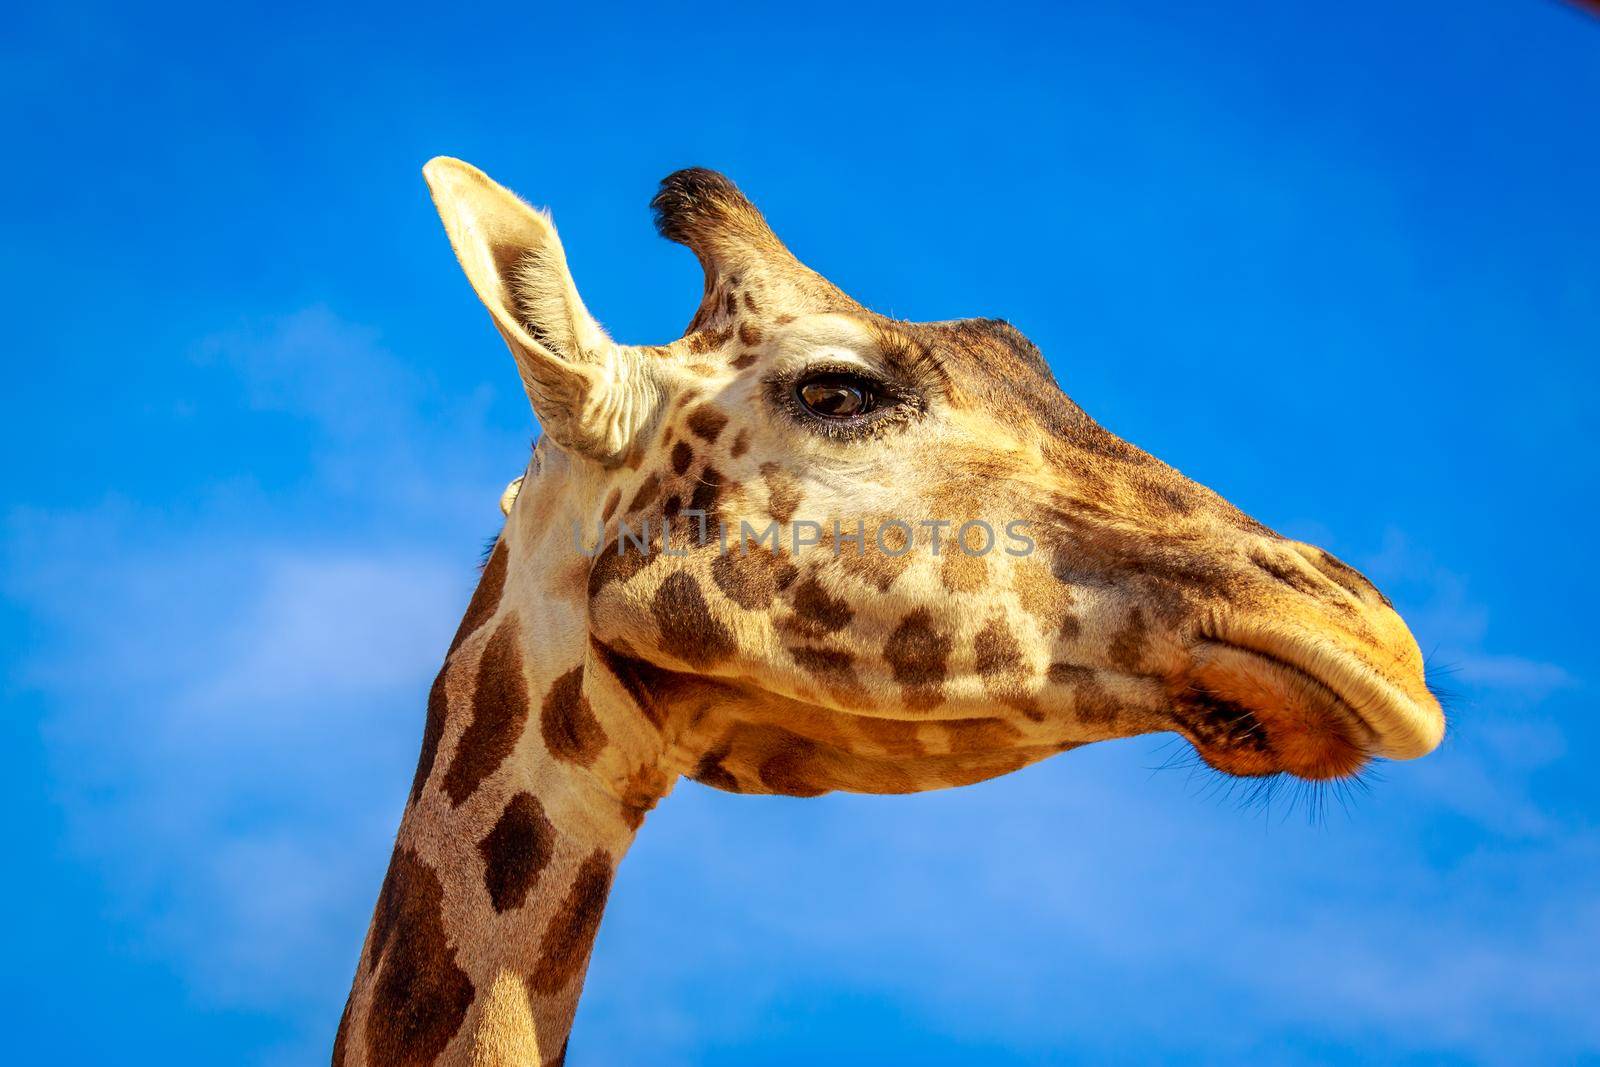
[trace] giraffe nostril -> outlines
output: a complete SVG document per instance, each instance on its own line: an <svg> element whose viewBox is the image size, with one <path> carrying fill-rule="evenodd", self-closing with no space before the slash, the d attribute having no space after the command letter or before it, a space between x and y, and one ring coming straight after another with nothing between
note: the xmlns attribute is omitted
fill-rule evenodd
<svg viewBox="0 0 1600 1067"><path fill-rule="evenodd" d="M1296 553L1325 577L1364 602L1381 604L1386 607L1392 607L1390 601L1362 573L1321 548L1300 542L1289 542Z"/></svg>
<svg viewBox="0 0 1600 1067"><path fill-rule="evenodd" d="M1252 550L1250 556L1251 562L1259 569L1277 581L1301 593L1312 596L1322 596L1329 592L1325 580L1317 573L1311 571L1296 558L1276 555L1267 549L1258 547Z"/></svg>

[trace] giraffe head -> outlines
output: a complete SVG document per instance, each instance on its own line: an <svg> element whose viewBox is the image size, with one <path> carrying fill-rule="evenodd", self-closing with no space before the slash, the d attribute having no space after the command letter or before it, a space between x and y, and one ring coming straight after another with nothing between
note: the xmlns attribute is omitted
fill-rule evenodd
<svg viewBox="0 0 1600 1067"><path fill-rule="evenodd" d="M511 348L545 435L527 478L563 477L562 517L578 535L544 540L582 560L590 649L669 731L686 772L729 790L811 794L834 788L898 793L978 781L1085 742L1175 730L1214 768L1236 775L1348 776L1373 757L1414 758L1433 749L1445 728L1414 638L1386 599L1357 571L1316 547L1282 538L1200 485L1102 428L1060 391L1038 349L1004 320L904 323L871 312L799 262L728 179L701 169L668 176L654 202L660 233L691 248L705 269L704 295L684 337L662 347L615 344L584 310L550 220L466 164L436 159L425 171L459 259ZM514 525L528 490L505 502Z"/></svg>

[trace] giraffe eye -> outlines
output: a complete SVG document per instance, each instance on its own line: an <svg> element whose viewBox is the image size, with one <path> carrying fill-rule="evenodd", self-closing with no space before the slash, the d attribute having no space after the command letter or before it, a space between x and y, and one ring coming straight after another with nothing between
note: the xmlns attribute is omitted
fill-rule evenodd
<svg viewBox="0 0 1600 1067"><path fill-rule="evenodd" d="M830 372L809 377L796 384L796 395L803 406L813 414L826 419L848 419L866 414L876 407L879 399L875 383L861 376L846 373Z"/></svg>

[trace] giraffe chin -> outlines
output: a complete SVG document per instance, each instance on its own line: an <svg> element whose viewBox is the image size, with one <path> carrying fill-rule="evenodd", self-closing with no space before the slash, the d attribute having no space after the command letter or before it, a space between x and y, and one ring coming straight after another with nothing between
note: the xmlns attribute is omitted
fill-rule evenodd
<svg viewBox="0 0 1600 1067"><path fill-rule="evenodd" d="M1255 777L1286 773L1309 781L1337 779L1357 774L1382 749L1377 736L1362 717L1328 685L1306 671L1278 657L1229 644L1207 641L1198 646L1189 672L1172 694L1178 728L1208 765L1229 775Z"/></svg>

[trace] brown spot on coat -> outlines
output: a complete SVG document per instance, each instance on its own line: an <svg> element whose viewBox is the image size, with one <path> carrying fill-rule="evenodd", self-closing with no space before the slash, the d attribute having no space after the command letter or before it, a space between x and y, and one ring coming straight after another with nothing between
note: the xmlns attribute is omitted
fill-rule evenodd
<svg viewBox="0 0 1600 1067"><path fill-rule="evenodd" d="M936 706L942 698L942 685L946 672L946 663L951 647L951 640L936 628L928 611L924 609L916 609L908 614L891 634L885 646L884 657L896 681L903 686L906 706L914 709L923 710Z"/></svg>
<svg viewBox="0 0 1600 1067"><path fill-rule="evenodd" d="M794 589L791 601L793 614L781 624L786 630L807 638L819 638L838 631L847 625L854 616L854 611L844 599L832 597L814 577L806 577Z"/></svg>
<svg viewBox="0 0 1600 1067"><path fill-rule="evenodd" d="M758 610L768 606L778 592L787 589L797 575L797 570L781 550L775 552L763 544L746 544L745 550L718 554L711 563L712 579L728 598L745 610Z"/></svg>
<svg viewBox="0 0 1600 1067"><path fill-rule="evenodd" d="M993 717L944 721L936 724L945 731L948 752L954 754L984 753L998 751L1014 746L1023 736L1015 726L1005 720Z"/></svg>
<svg viewBox="0 0 1600 1067"><path fill-rule="evenodd" d="M677 571L667 577L652 600L651 607L663 650L695 668L709 667L726 659L736 650L733 637L727 628L712 615L697 580L686 572Z"/></svg>
<svg viewBox="0 0 1600 1067"><path fill-rule="evenodd" d="M864 551L858 551L853 539L854 531L845 525L839 532L843 535L836 539L831 529L825 531L821 545L834 557L837 566L847 574L869 584L881 592L886 592L911 563L911 554L894 555L881 551L870 529L865 532Z"/></svg>
<svg viewBox="0 0 1600 1067"><path fill-rule="evenodd" d="M614 582L625 583L651 564L658 557L640 551L630 542L620 540L604 547L596 557L590 569L587 581L588 596L592 599L598 595L607 584Z"/></svg>
<svg viewBox="0 0 1600 1067"><path fill-rule="evenodd" d="M450 946L442 921L443 890L437 875L410 849L397 846L379 896L373 928L372 967L378 972L365 1022L366 1062L401 1067L430 1067L458 1031L476 994L470 978L457 964L455 950Z"/></svg>
<svg viewBox="0 0 1600 1067"><path fill-rule="evenodd" d="M620 488L613 488L608 495L605 501L601 518L602 523L609 521L612 516L615 512L620 500Z"/></svg>
<svg viewBox="0 0 1600 1067"><path fill-rule="evenodd" d="M1180 483L1153 477L1140 486L1147 506L1158 517L1187 516L1196 510L1196 496L1191 486L1185 482Z"/></svg>
<svg viewBox="0 0 1600 1067"><path fill-rule="evenodd" d="M793 645L787 649L798 666L815 676L830 696L839 704L850 707L863 706L871 703L857 678L853 665L854 657L850 652L840 649L802 645Z"/></svg>
<svg viewBox="0 0 1600 1067"><path fill-rule="evenodd" d="M754 364L758 358L755 352L746 351L740 353L730 364L733 369L740 370L744 369Z"/></svg>
<svg viewBox="0 0 1600 1067"><path fill-rule="evenodd" d="M429 693L423 738L409 798L410 803L415 803L432 771L436 759L438 746L442 738L448 713L448 698L446 687L447 667L441 669L434 681Z"/></svg>
<svg viewBox="0 0 1600 1067"><path fill-rule="evenodd" d="M530 793L521 792L513 796L489 833L479 842L478 850L485 864L485 885L495 912L502 913L522 906L553 854L557 834L538 799Z"/></svg>
<svg viewBox="0 0 1600 1067"><path fill-rule="evenodd" d="M722 762L729 753L728 747L720 747L705 753L697 763L696 767L690 777L703 784L729 792L737 793L742 791L737 778L723 766Z"/></svg>
<svg viewBox="0 0 1600 1067"><path fill-rule="evenodd" d="M797 511L802 495L802 491L797 481L783 468L777 463L762 463L759 470L768 491L769 500L768 510L772 517L780 523L787 523Z"/></svg>
<svg viewBox="0 0 1600 1067"><path fill-rule="evenodd" d="M762 783L775 793L800 797L817 796L829 791L830 786L819 783L821 769L817 764L817 749L815 745L799 737L788 735L775 746L775 751L764 760L758 769L758 775Z"/></svg>
<svg viewBox="0 0 1600 1067"><path fill-rule="evenodd" d="M855 683L853 666L854 658L850 652L841 649L807 646L789 646L788 651L799 666L830 681Z"/></svg>
<svg viewBox="0 0 1600 1067"><path fill-rule="evenodd" d="M744 429L740 429L736 436L730 451L730 455L734 458L739 458L747 451L749 443L749 435L748 431Z"/></svg>
<svg viewBox="0 0 1600 1067"><path fill-rule="evenodd" d="M1144 649L1149 637L1149 629L1145 619L1138 607L1132 607L1124 625L1112 638L1107 647L1107 653L1112 663L1119 668L1130 673L1138 673L1142 665Z"/></svg>
<svg viewBox="0 0 1600 1067"><path fill-rule="evenodd" d="M677 774L668 772L659 767L646 763L635 768L624 780L618 788L622 817L629 828L636 830L641 826L646 816L670 789Z"/></svg>
<svg viewBox="0 0 1600 1067"><path fill-rule="evenodd" d="M1029 673L1017 639L1001 618L993 618L974 638L974 667L983 681L986 691L998 701L1021 712L1032 721L1042 721L1044 717L1024 680Z"/></svg>
<svg viewBox="0 0 1600 1067"><path fill-rule="evenodd" d="M674 473L681 476L686 473L693 461L694 456L693 449L685 442L680 441L672 447L670 461Z"/></svg>
<svg viewBox="0 0 1600 1067"><path fill-rule="evenodd" d="M637 657L624 641L618 641L616 647L603 643L591 635L589 643L593 657L618 683L634 703L643 718L659 730L665 725L667 715L675 700L681 698L687 685L702 684L699 679L666 670Z"/></svg>
<svg viewBox="0 0 1600 1067"><path fill-rule="evenodd" d="M1075 689L1073 709L1075 716L1084 724L1098 726L1108 725L1116 719L1119 708L1119 704L1095 678L1079 684Z"/></svg>
<svg viewBox="0 0 1600 1067"><path fill-rule="evenodd" d="M549 921L541 948L541 956L529 978L530 991L541 996L549 996L564 990L586 967L610 889L613 872L612 859L604 849L596 849L581 864L571 888Z"/></svg>
<svg viewBox="0 0 1600 1067"><path fill-rule="evenodd" d="M1022 665L1022 657L1019 643L1002 619L994 618L974 638L975 667L981 677L989 679L1016 671Z"/></svg>
<svg viewBox="0 0 1600 1067"><path fill-rule="evenodd" d="M484 780L496 771L514 747L528 716L529 702L520 653L517 646L519 627L513 613L500 624L486 646L478 667L472 702L472 719L460 737L451 764L441 784L454 806L460 806Z"/></svg>
<svg viewBox="0 0 1600 1067"><path fill-rule="evenodd" d="M920 723L868 715L855 717L854 723L859 733L882 748L888 756L902 758L926 755L926 747L920 737Z"/></svg>
<svg viewBox="0 0 1600 1067"><path fill-rule="evenodd" d="M730 326L719 330L700 330L693 333L687 338L689 351L693 354L706 354L722 347L729 339L734 331Z"/></svg>
<svg viewBox="0 0 1600 1067"><path fill-rule="evenodd" d="M753 323L746 321L741 323L738 329L738 336L741 343L749 347L755 347L761 343L762 335L761 330Z"/></svg>
<svg viewBox="0 0 1600 1067"><path fill-rule="evenodd" d="M1054 662L1048 666L1046 674L1048 681L1054 684L1076 687L1094 681L1094 671L1090 668L1075 664L1062 662Z"/></svg>
<svg viewBox="0 0 1600 1067"><path fill-rule="evenodd" d="M447 653L446 658L457 649L462 642L492 617L498 608L507 574L509 550L502 538L496 543Z"/></svg>
<svg viewBox="0 0 1600 1067"><path fill-rule="evenodd" d="M706 404L697 408L689 414L687 421L688 429L697 436L710 443L714 443L728 422L728 417L713 407Z"/></svg>
<svg viewBox="0 0 1600 1067"><path fill-rule="evenodd" d="M592 764L606 743L606 734L594 714L587 697L583 692L583 670L580 665L554 680L541 708L541 732L547 748L554 757L586 767Z"/></svg>
<svg viewBox="0 0 1600 1067"><path fill-rule="evenodd" d="M714 468L708 466L702 470L689 503L689 509L700 511L707 517L708 529L714 529L714 522L724 483L722 475Z"/></svg>

